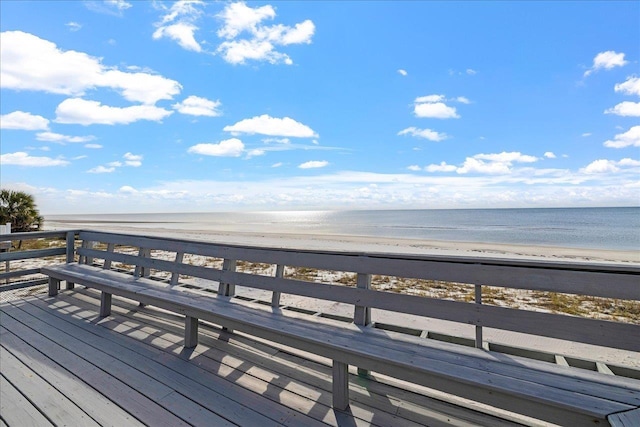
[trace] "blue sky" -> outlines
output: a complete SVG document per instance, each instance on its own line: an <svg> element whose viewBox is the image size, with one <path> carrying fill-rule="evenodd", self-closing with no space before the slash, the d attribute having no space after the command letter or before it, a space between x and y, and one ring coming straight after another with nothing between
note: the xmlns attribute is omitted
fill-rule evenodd
<svg viewBox="0 0 640 427"><path fill-rule="evenodd" d="M0 3L1 187L32 192L43 214L86 213L330 209L616 206L640 206L640 2L177 2L111 1L4 1Z"/></svg>

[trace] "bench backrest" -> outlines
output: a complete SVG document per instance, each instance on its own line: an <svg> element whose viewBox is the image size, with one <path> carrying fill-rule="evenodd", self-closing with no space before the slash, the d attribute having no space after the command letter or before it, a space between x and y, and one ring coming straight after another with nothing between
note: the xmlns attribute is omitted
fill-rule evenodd
<svg viewBox="0 0 640 427"><path fill-rule="evenodd" d="M244 286L273 292L272 305L278 306L281 293L346 303L354 306L354 323L362 325L370 324L372 308L458 322L477 326L477 346L481 345L481 327L489 327L640 352L640 325L482 304L482 291L485 286L555 292L636 301L640 301L640 267L636 265L598 264L519 260L476 257L452 257L280 249L231 245L110 233L84 231L79 233L83 244L77 251L81 262L92 263L94 259L103 259L102 268L112 268L114 262L132 266L136 276L149 276L151 270L167 272L170 284L176 285L181 275L219 282L218 294L232 296L236 286ZM380 275L461 283L475 285L475 299L469 302L430 298L371 289L371 275ZM315 282L285 277L283 273L285 266L311 268L356 273L356 287ZM235 270L238 261L276 265L275 274L270 277ZM222 259L222 267L190 265L184 257L189 254ZM133 254L116 250L123 246L136 249ZM161 250L162 258L153 254Z"/></svg>

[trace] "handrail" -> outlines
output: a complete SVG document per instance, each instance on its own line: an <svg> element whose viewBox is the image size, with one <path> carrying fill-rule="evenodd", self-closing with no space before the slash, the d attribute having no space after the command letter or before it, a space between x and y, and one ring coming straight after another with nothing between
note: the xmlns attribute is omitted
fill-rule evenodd
<svg viewBox="0 0 640 427"><path fill-rule="evenodd" d="M40 267L23 269L11 271L10 267L12 261L17 261L34 260L57 256L66 255L67 262L71 260L70 253L73 257L73 242L81 230L57 230L50 231L20 232L0 235L0 241L5 242L24 241L42 239L66 239L65 245L55 248L22 250L16 251L9 250L0 252L0 262L4 262L4 272L0 272L0 292L30 287L43 284L47 282L46 278L36 276L40 273ZM19 278L18 282L9 280Z"/></svg>

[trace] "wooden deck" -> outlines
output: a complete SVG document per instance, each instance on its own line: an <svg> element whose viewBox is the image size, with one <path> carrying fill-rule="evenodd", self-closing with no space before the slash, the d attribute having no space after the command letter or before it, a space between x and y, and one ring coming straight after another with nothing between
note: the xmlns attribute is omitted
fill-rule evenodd
<svg viewBox="0 0 640 427"><path fill-rule="evenodd" d="M331 361L292 349L257 341L247 336L226 332L212 325L200 327L200 343L195 349L183 350L183 318L149 307L139 307L136 303L115 297L111 316L99 320L99 293L88 289L75 289L50 298L42 294L1 303L0 334L0 426L91 425L133 426L228 425L262 426L273 425L405 426L474 425L498 426L519 425L530 420L430 390L380 376L365 379L356 376L354 367L350 379L351 406L345 413L331 409Z"/></svg>

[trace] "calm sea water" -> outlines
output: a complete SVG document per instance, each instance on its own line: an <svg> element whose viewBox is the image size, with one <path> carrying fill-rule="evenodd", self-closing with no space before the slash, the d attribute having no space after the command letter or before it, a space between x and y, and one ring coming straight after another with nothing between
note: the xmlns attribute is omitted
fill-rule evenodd
<svg viewBox="0 0 640 427"><path fill-rule="evenodd" d="M481 209L459 210L394 210L262 212L172 213L89 215L59 215L46 218L51 220L82 221L84 226L99 226L100 222L119 223L117 225L159 229L163 228L193 230L232 230L252 232L311 233L342 234L364 236L516 244L622 250L640 250L640 207L626 208L565 208L543 209Z"/></svg>

